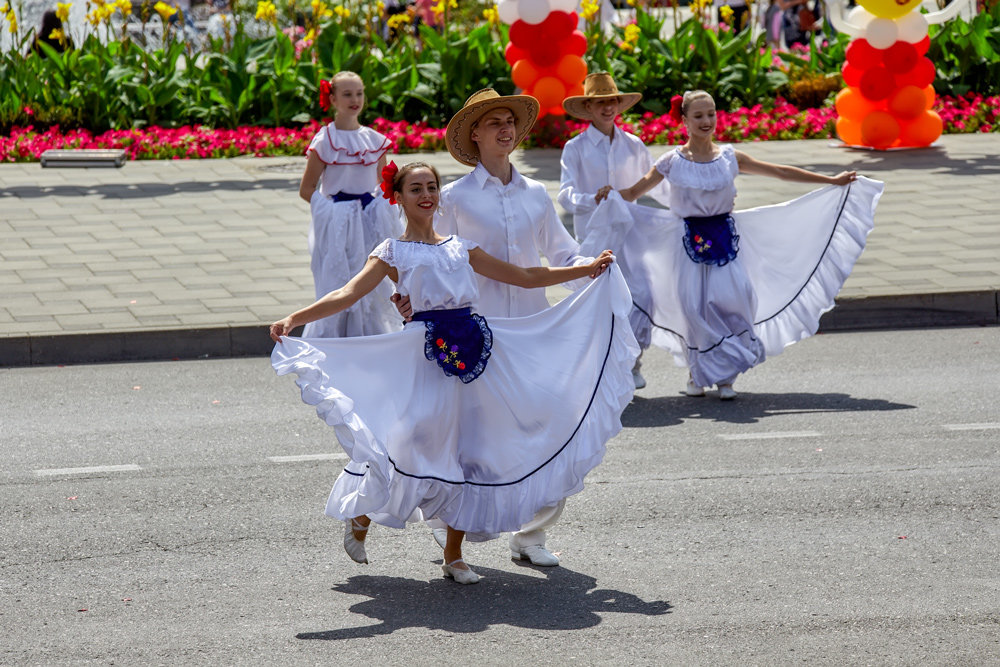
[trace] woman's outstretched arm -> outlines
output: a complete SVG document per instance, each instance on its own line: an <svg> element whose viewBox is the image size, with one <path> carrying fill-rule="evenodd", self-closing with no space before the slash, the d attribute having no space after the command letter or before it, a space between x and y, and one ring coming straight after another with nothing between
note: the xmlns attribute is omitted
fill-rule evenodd
<svg viewBox="0 0 1000 667"><path fill-rule="evenodd" d="M788 181L840 185L845 185L855 180L857 176L856 171L844 171L832 177L792 166L766 162L758 160L741 151L735 151L741 174L752 174L776 178Z"/></svg>
<svg viewBox="0 0 1000 667"><path fill-rule="evenodd" d="M661 182L664 178L663 174L654 166L638 181L630 187L622 189L619 191L623 199L627 201L634 201L648 192Z"/></svg>
<svg viewBox="0 0 1000 667"><path fill-rule="evenodd" d="M289 315L270 326L270 336L276 343L281 336L288 335L294 328L329 316L347 309L375 288L392 270L387 263L374 257L370 257L361 271L342 287L330 292L312 304Z"/></svg>
<svg viewBox="0 0 1000 667"><path fill-rule="evenodd" d="M605 271L614 259L610 250L606 250L591 263L578 266L564 267L522 267L508 263L496 258L477 247L469 251L469 261L474 271L488 278L523 288L532 288L549 286L582 278L588 276L595 278Z"/></svg>

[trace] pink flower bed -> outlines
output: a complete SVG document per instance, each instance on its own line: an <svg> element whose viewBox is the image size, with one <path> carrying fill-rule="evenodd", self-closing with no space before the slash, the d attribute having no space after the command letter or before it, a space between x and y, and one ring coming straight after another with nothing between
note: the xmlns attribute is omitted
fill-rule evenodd
<svg viewBox="0 0 1000 667"><path fill-rule="evenodd" d="M230 130L191 126L171 129L155 127L127 130L113 130L96 135L86 130L63 132L56 126L40 132L32 126L14 129L8 137L0 137L0 162L37 162L45 150L55 148L124 148L131 159L180 159L233 157L239 155L269 156L302 154L322 124L314 121L300 128L243 127ZM836 111L831 107L801 110L779 99L773 108L766 110L760 105L718 114L717 140L725 142L835 138ZM945 122L945 133L1000 132L1000 96L986 97L971 94L966 97L937 99L935 109ZM370 125L391 139L397 153L445 150L444 128L433 128L422 122L389 121L378 117ZM622 122L623 128L636 134L647 144L678 144L686 140L683 128L667 115L658 115L648 112L638 117L629 117ZM561 147L570 138L586 128L586 124L572 119L546 120L533 130L525 145L537 147Z"/></svg>

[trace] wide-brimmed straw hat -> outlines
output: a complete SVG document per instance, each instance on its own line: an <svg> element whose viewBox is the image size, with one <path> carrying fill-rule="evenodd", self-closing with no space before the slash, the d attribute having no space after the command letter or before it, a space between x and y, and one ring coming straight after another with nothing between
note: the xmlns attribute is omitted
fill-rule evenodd
<svg viewBox="0 0 1000 667"><path fill-rule="evenodd" d="M536 121L539 110L539 102L533 97L526 95L517 95L501 96L494 89L488 88L478 91L469 97L462 108L452 117L447 126L445 139L448 150L455 159L468 166L476 166L480 160L478 147L471 139L472 126L486 113L497 108L508 108L515 117L515 132L514 143L515 147L522 141Z"/></svg>
<svg viewBox="0 0 1000 667"><path fill-rule="evenodd" d="M641 93L624 93L619 91L617 86L611 75L606 72L596 72L589 74L584 80L584 95L568 97L563 102L563 108L569 115L585 120L593 120L592 114L588 110L586 104L587 100L597 100L618 97L622 98L622 106L619 113L623 112L637 103L642 97Z"/></svg>

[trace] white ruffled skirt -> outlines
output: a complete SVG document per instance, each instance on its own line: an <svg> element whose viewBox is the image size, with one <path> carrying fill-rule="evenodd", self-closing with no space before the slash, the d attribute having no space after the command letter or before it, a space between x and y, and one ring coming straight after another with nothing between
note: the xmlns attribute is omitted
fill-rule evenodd
<svg viewBox="0 0 1000 667"><path fill-rule="evenodd" d="M490 539L503 532L516 531L540 510L582 490L585 475L602 460L606 442L621 430L620 416L635 391L630 370L639 351L627 320L632 301L619 269L614 264L608 272L550 309L528 317L489 319L494 344L484 373L468 384L446 374L424 354L425 326L413 321L401 332L361 338L311 339L283 338L272 353L272 366L279 375L295 373L304 403L316 406L317 415L333 428L350 461L335 482L325 512L339 520L366 514L380 524L400 528L408 521L438 519L478 540Z"/></svg>
<svg viewBox="0 0 1000 667"><path fill-rule="evenodd" d="M386 238L396 238L403 232L397 209L380 196L363 209L359 200L336 202L316 191L311 200L311 224L309 232L309 249L317 299L344 285L363 268L375 246ZM391 281L384 279L376 289L345 311L306 325L303 336L311 338L349 337L381 334L401 330L402 320L393 304L389 300L394 291Z"/></svg>
<svg viewBox="0 0 1000 667"><path fill-rule="evenodd" d="M688 368L696 384L703 386L731 383L736 376L794 343L815 333L822 314L834 307L835 298L864 249L868 233L873 229L875 208L883 190L883 183L862 177L848 186L827 186L786 203L734 212L739 251L737 258L722 267L692 262L683 248L684 221L670 211L627 203L615 192L595 210L580 252L585 255L609 248L617 252L639 316L632 315L639 338L645 323L652 343L671 352L677 364Z"/></svg>

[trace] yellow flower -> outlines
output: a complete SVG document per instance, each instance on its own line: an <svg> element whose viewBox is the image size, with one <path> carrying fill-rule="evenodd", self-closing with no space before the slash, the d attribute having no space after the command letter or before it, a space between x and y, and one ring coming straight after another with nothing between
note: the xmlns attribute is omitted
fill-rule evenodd
<svg viewBox="0 0 1000 667"><path fill-rule="evenodd" d="M260 0L258 3L255 18L258 20L262 20L274 24L277 22L277 9L274 3L267 0Z"/></svg>
<svg viewBox="0 0 1000 667"><path fill-rule="evenodd" d="M333 15L333 12L327 4L321 0L312 0L311 4L313 15L316 19L322 19L327 18Z"/></svg>
<svg viewBox="0 0 1000 667"><path fill-rule="evenodd" d="M483 16L487 23L491 25L495 25L499 23L499 16L498 11L495 6L493 7L488 7L483 10Z"/></svg>
<svg viewBox="0 0 1000 667"><path fill-rule="evenodd" d="M402 30L404 26L410 22L410 16L405 12L403 13L395 14L388 19L387 23L390 30L398 31Z"/></svg>
<svg viewBox="0 0 1000 667"><path fill-rule="evenodd" d="M6 17L10 24L8 29L11 34L16 34L18 30L18 26L16 16L13 10L10 10Z"/></svg>
<svg viewBox="0 0 1000 667"><path fill-rule="evenodd" d="M132 4L131 0L116 0L115 4L121 12L124 18L132 14Z"/></svg>
<svg viewBox="0 0 1000 667"><path fill-rule="evenodd" d="M0 6L0 14L2 14L6 17L11 10L9 3L5 3L1 8Z"/></svg>
<svg viewBox="0 0 1000 667"><path fill-rule="evenodd" d="M61 43L65 43L65 35L62 29L53 29L48 36L49 39L53 39L57 40Z"/></svg>
<svg viewBox="0 0 1000 667"><path fill-rule="evenodd" d="M440 18L444 15L446 6L451 9L457 9L457 0L439 0L432 6L432 10L436 18Z"/></svg>
<svg viewBox="0 0 1000 667"><path fill-rule="evenodd" d="M719 9L719 14L723 21L727 23L731 23L734 13L733 9L728 5L722 5Z"/></svg>
<svg viewBox="0 0 1000 667"><path fill-rule="evenodd" d="M341 19L347 19L350 15L350 10L343 6L338 5L334 7L333 12Z"/></svg>
<svg viewBox="0 0 1000 667"><path fill-rule="evenodd" d="M176 13L177 9L160 0L154 4L153 8L160 16L162 21L166 21Z"/></svg>
<svg viewBox="0 0 1000 667"><path fill-rule="evenodd" d="M56 15L62 23L68 21L71 5L71 3L57 3Z"/></svg>
<svg viewBox="0 0 1000 667"><path fill-rule="evenodd" d="M307 42L311 42L315 40L317 33L315 28L312 28L304 35L303 40Z"/></svg>
<svg viewBox="0 0 1000 667"><path fill-rule="evenodd" d="M378 0L376 3L376 10L378 15L381 16L384 14L385 9L385 5L383 1L382 0Z"/></svg>
<svg viewBox="0 0 1000 667"><path fill-rule="evenodd" d="M581 11L580 15L585 21L589 21L593 20L600 10L600 6L598 2L594 0L584 0L581 6Z"/></svg>

